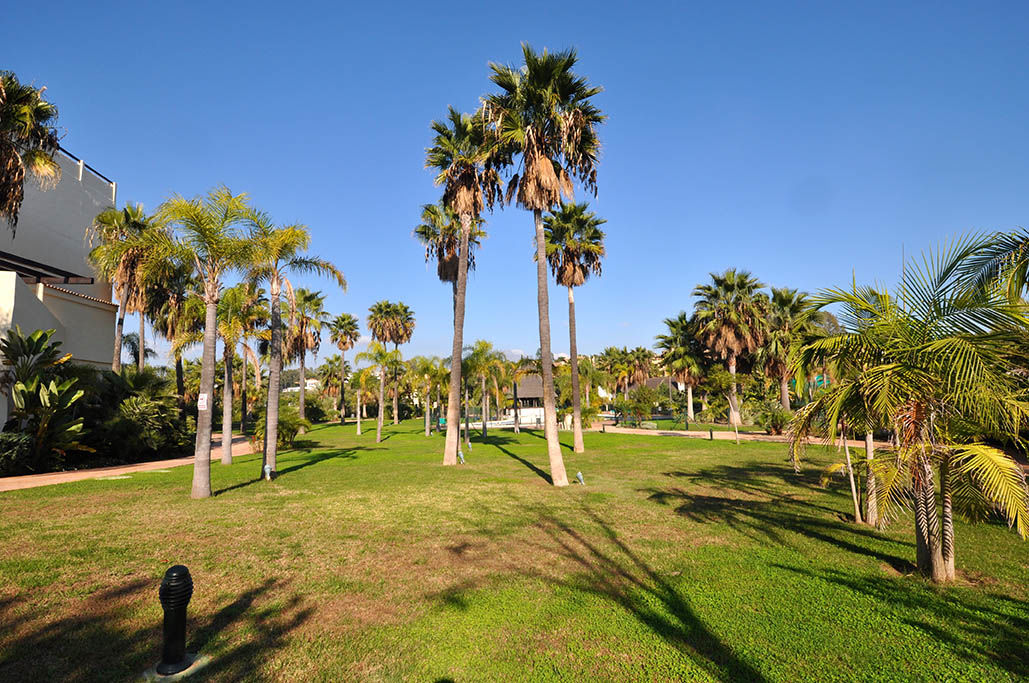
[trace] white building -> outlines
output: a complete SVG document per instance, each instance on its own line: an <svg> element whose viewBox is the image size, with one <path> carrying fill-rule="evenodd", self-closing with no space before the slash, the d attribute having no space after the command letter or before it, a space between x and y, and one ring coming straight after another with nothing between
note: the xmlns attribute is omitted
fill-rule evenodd
<svg viewBox="0 0 1029 683"><path fill-rule="evenodd" d="M116 184L63 149L54 156L61 166L61 178L56 186L46 191L40 190L31 178L26 178L24 199L15 235L5 223L0 224L0 336L16 325L26 334L39 329L55 329L54 340L62 342L62 350L72 354L75 362L108 369L112 361L117 305L111 302L111 284L95 277L87 258L90 247L86 240L86 231L98 213L116 204ZM0 424L7 419L6 399L0 396Z"/></svg>

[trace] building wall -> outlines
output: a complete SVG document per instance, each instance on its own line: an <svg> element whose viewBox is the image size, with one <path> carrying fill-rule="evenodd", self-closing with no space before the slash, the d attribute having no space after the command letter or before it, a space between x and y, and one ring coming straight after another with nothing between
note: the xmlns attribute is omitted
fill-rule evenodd
<svg viewBox="0 0 1029 683"><path fill-rule="evenodd" d="M116 184L100 176L63 152L58 152L56 158L61 168L61 178L56 187L42 191L31 177L26 179L24 200L20 213L16 234L12 234L5 224L0 226L0 250L85 276L94 276L87 259L89 247L85 237L87 229L99 212L116 204ZM106 300L111 301L111 288L109 283L98 281L92 285L69 285L68 289Z"/></svg>

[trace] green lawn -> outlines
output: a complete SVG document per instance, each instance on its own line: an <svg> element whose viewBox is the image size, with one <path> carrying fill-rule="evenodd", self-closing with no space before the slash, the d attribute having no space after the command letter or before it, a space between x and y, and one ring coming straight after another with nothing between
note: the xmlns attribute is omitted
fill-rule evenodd
<svg viewBox="0 0 1029 683"><path fill-rule="evenodd" d="M1029 675L1029 546L1001 525L957 526L961 584L940 590L909 574L914 552L908 519L884 535L846 522L849 493L817 488L817 463L796 480L781 445L587 433L587 455L565 454L571 476L581 469L588 485L555 490L546 483L546 449L540 433L499 433L474 444L464 467L441 467L442 437L424 438L415 420L387 430L387 441L376 447L373 428L355 438L353 425L315 428L308 448L283 455L277 482L255 481L261 463L253 456L212 467L216 497L201 502L188 499L191 467L0 494L0 680L132 680L159 657L158 581L168 565L186 563L195 577L189 641L215 658L204 679L223 680L802 680L1012 680Z"/></svg>
<svg viewBox="0 0 1029 683"><path fill-rule="evenodd" d="M690 421L688 427L689 431L734 431L730 425L718 423L705 423ZM658 429L669 430L682 430L684 426L681 420L677 421L673 418L657 418L659 419L649 420L656 424ZM738 428L740 433L758 433L762 434L766 433L765 428L754 425L742 425Z"/></svg>

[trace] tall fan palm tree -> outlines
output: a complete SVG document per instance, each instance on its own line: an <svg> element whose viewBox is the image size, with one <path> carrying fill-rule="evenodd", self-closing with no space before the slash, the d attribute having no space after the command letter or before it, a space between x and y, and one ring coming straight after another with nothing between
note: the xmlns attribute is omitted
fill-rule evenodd
<svg viewBox="0 0 1029 683"><path fill-rule="evenodd" d="M676 317L663 320L669 333L656 336L656 346L661 352L659 363L668 374L686 387L687 395L687 416L691 421L695 418L693 398L693 389L703 375L704 359L703 349L697 336L698 326L695 318L689 316L683 311Z"/></svg>
<svg viewBox="0 0 1029 683"><path fill-rule="evenodd" d="M397 360L399 353L395 350L391 351L381 342L376 340L370 343L364 352L357 354L355 361L368 361L374 365L379 379L378 404L378 410L376 432L376 443L380 443L382 439L383 416L385 396L385 385L387 373L392 365ZM369 328L373 329L372 323L369 318Z"/></svg>
<svg viewBox="0 0 1029 683"><path fill-rule="evenodd" d="M302 288L297 288L291 301L290 317L291 325L287 333L286 345L288 357L299 361L300 376L299 393L299 414L301 419L306 419L306 356L309 351L316 357L320 347L322 327L329 321L324 308L325 296L320 292L315 292Z"/></svg>
<svg viewBox="0 0 1029 683"><path fill-rule="evenodd" d="M574 453L584 453L582 430L579 366L577 349L574 287L583 285L591 274L600 275L602 270L602 259L605 255L604 232L598 227L606 222L588 210L588 204L562 204L558 211L548 214L544 220L544 232L547 258L558 284L566 287L568 291L571 387L573 406L573 433Z"/></svg>
<svg viewBox="0 0 1029 683"><path fill-rule="evenodd" d="M423 206L421 216L422 222L414 228L413 234L425 248L425 262L435 261L437 265L437 275L440 281L451 284L454 312L456 316L459 267L458 260L461 246L462 232L460 217L441 202L437 204L427 204ZM470 233L467 252L467 271L475 270L475 251L486 236L485 230L481 227L485 221L475 216Z"/></svg>
<svg viewBox="0 0 1029 683"><path fill-rule="evenodd" d="M457 251L457 268L454 292L454 328L450 361L450 377L447 406L447 429L443 465L456 465L460 438L460 396L462 384L461 364L468 266L470 262L472 235L477 219L487 205L491 207L499 195L499 176L495 167L490 161L495 151L492 140L486 136L482 118L465 115L450 107L446 119L432 121L433 140L430 147L426 148L426 167L436 171L435 184L443 186L442 204L458 216L461 224L460 242Z"/></svg>
<svg viewBox="0 0 1029 683"><path fill-rule="evenodd" d="M397 353L397 364L400 360L399 345L408 343L412 337L415 326L415 320L413 312L407 305L401 302L393 303L391 312L392 324L391 340L394 344L394 349ZM399 380L400 365L396 364L394 368L393 379L393 413L392 418L394 426L399 423L399 408L398 403L400 391Z"/></svg>
<svg viewBox="0 0 1029 683"><path fill-rule="evenodd" d="M558 439L550 332L549 305L543 213L559 205L563 197L573 200L573 177L595 194L599 143L595 129L605 118L591 100L602 91L574 72L577 56L574 50L536 53L528 44L523 44L524 67L515 67L491 63L491 80L501 91L484 98L484 115L502 148L497 163L513 167L516 157L519 163L509 182L505 199L509 201L516 197L518 205L532 212L535 222L538 303L545 425L552 479L555 487L568 484Z"/></svg>
<svg viewBox="0 0 1029 683"><path fill-rule="evenodd" d="M895 425L898 443L895 454L875 461L871 469L880 479L878 506L883 519L894 515L899 507L911 505L915 510L916 557L919 570L937 582L954 579L955 544L953 518L955 507L971 516L983 516L993 509L1003 514L1024 539L1029 533L1029 495L1021 467L1005 452L988 444L986 440L1017 441L1029 417L1029 409L1016 369L1025 322L1021 306L1009 303L998 288L969 288L964 269L982 244L973 239L959 241L907 266L896 296L869 288L827 291L813 300L818 306L842 306L843 333L823 337L803 346L798 362L828 359L848 369L825 393L796 412L792 429L794 444L802 444L816 415L824 413L832 440L840 423L847 421L872 427L878 424Z"/></svg>
<svg viewBox="0 0 1029 683"><path fill-rule="evenodd" d="M286 276L291 272L304 274L315 273L330 277L346 292L346 281L341 271L330 262L317 257L304 255L310 245L310 234L306 226L300 225L275 226L268 214L258 213L253 216L253 225L249 237L252 244L252 261L248 270L248 277L253 283L267 282L269 287L270 331L268 392L263 466L270 466L273 477L277 466L277 441L283 346L280 296L285 288L287 299L292 299L293 288Z"/></svg>
<svg viewBox="0 0 1029 683"><path fill-rule="evenodd" d="M198 409L192 498L205 498L211 495L210 460L217 323L217 308L224 276L229 272L246 267L252 259L252 245L240 230L249 222L252 210L245 194L234 195L223 185L210 191L206 197L187 198L177 195L165 201L157 212L158 220L170 229L144 231L140 239L144 247L143 272L148 279L167 271L170 263L192 264L201 288L199 295L206 307L203 331L203 349Z"/></svg>
<svg viewBox="0 0 1029 683"><path fill-rule="evenodd" d="M143 311L146 301L142 264L145 254L145 243L141 238L145 233L156 228L156 220L145 213L142 204L127 205L122 209L109 208L98 214L87 232L88 239L93 246L89 254L89 260L100 276L112 282L119 307L116 323L112 368L113 372L120 372L124 321L126 312L140 312L141 323L144 319ZM139 358L140 368L143 361Z"/></svg>
<svg viewBox="0 0 1029 683"><path fill-rule="evenodd" d="M818 316L810 305L807 294L794 289L772 287L771 291L772 295L769 301L764 342L756 351L757 360L762 365L769 376L778 380L780 388L780 402L783 410L790 411L789 382L793 375L790 363L790 356L795 343L803 336L811 333L813 320Z"/></svg>
<svg viewBox="0 0 1029 683"><path fill-rule="evenodd" d="M58 115L57 107L43 98L46 88L37 88L20 82L12 72L0 70L0 218L5 219L14 235L24 195L24 182L27 175L33 175L44 189L55 186L60 178L60 167L54 157L60 148L58 131L55 126Z"/></svg>
<svg viewBox="0 0 1029 683"><path fill-rule="evenodd" d="M764 285L748 272L730 268L721 274L711 273L712 283L697 286L692 293L699 298L695 305L695 311L700 337L707 348L726 363L727 370L732 376L728 399L729 403L730 423L737 427L740 423L736 376L738 358L743 354L754 352L763 342L765 334L765 317L768 307L767 296L759 291Z"/></svg>
<svg viewBox="0 0 1029 683"><path fill-rule="evenodd" d="M356 317L347 313L343 313L334 317L328 324L330 340L340 351L341 362L340 366L342 371L346 367L345 352L353 348L360 338L359 323ZM340 423L344 425L346 412L345 395L345 377L340 376Z"/></svg>

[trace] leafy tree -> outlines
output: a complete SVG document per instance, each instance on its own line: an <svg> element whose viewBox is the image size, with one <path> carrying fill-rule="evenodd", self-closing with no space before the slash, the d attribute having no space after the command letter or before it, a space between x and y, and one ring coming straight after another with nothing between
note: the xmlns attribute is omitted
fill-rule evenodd
<svg viewBox="0 0 1029 683"><path fill-rule="evenodd" d="M446 120L432 121L433 140L426 150L426 167L436 171L435 184L443 186L442 205L459 217L461 229L456 261L457 268L454 292L454 329L451 353L447 408L447 429L443 465L456 465L460 433L459 421L460 417L459 406L462 381L461 364L468 267L472 258L470 246L475 225L485 205L492 206L499 193L499 176L496 168L490 161L495 151L492 139L486 136L482 117L465 115L450 107Z"/></svg>
<svg viewBox="0 0 1029 683"><path fill-rule="evenodd" d="M60 167L54 157L60 148L58 131L55 126L59 114L56 106L42 98L46 88L37 88L20 82L13 72L0 71L0 217L6 220L14 235L24 195L24 182L27 175L33 175L44 189L55 186L60 178Z"/></svg>
<svg viewBox="0 0 1029 683"><path fill-rule="evenodd" d="M574 72L577 56L574 50L536 53L528 44L523 44L524 67L491 64L491 80L501 90L484 98L483 113L501 146L497 164L513 167L517 156L521 172L512 174L504 200L516 199L518 205L532 212L534 217L537 270L538 305L545 427L552 480L555 486L565 486L568 482L558 439L551 349L546 252L543 214L561 204L562 197L573 201L573 177L595 194L599 144L595 129L605 118L591 100L602 91Z"/></svg>
<svg viewBox="0 0 1029 683"><path fill-rule="evenodd" d="M692 293L699 298L695 305L695 312L701 339L710 352L725 361L728 372L735 377L739 358L742 354L753 353L763 343L765 335L765 317L768 307L767 297L759 291L763 285L748 272L730 268L721 274L711 273L712 283L697 286ZM740 423L738 393L736 384L732 383L729 390L730 423L737 427Z"/></svg>
<svg viewBox="0 0 1029 683"><path fill-rule="evenodd" d="M568 291L571 384L573 417L573 435L574 453L584 453L582 430L582 413L576 331L574 288L585 283L591 274L601 275L602 259L605 254L604 233L599 226L607 222L588 210L588 204L562 203L560 209L547 215L544 221L544 230L547 259L558 284L566 287Z"/></svg>

